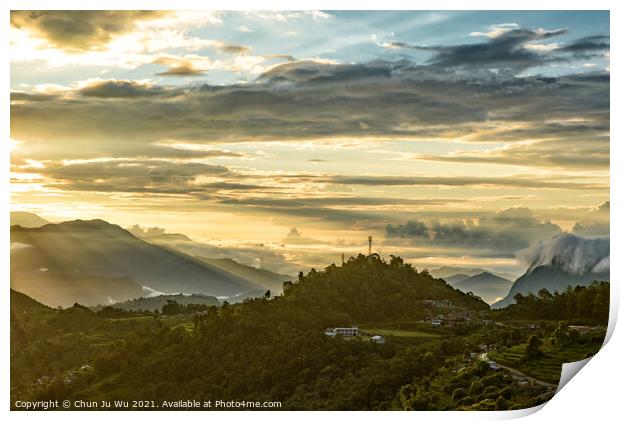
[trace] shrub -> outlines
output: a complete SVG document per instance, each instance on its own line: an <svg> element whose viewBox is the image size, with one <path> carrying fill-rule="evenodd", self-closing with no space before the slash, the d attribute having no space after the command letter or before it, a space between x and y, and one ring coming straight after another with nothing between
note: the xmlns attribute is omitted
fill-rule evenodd
<svg viewBox="0 0 620 421"><path fill-rule="evenodd" d="M452 394L452 400L456 402L463 398L467 396L467 391L463 388L458 388L454 390Z"/></svg>
<svg viewBox="0 0 620 421"><path fill-rule="evenodd" d="M507 410L509 402L503 396L499 396L495 401L495 410Z"/></svg>
<svg viewBox="0 0 620 421"><path fill-rule="evenodd" d="M513 395L513 389L509 386L502 388L499 394L506 399L510 399Z"/></svg>
<svg viewBox="0 0 620 421"><path fill-rule="evenodd" d="M475 403L474 399L472 397L468 396L465 397L456 402L456 406L459 407L471 406L471 405Z"/></svg>
<svg viewBox="0 0 620 421"><path fill-rule="evenodd" d="M473 396L477 396L481 394L483 390L483 386L481 382L479 381L475 381L471 384L470 389L470 394L473 398Z"/></svg>
<svg viewBox="0 0 620 421"><path fill-rule="evenodd" d="M474 404L471 408L471 409L476 410L494 410L495 408L495 400L491 399L486 399Z"/></svg>

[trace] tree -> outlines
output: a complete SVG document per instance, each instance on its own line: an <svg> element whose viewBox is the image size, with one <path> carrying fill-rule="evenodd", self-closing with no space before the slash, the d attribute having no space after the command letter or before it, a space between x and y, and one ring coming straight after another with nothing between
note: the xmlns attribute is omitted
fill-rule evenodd
<svg viewBox="0 0 620 421"><path fill-rule="evenodd" d="M495 410L507 410L508 408L508 401L502 396L500 396L496 399L495 404Z"/></svg>
<svg viewBox="0 0 620 421"><path fill-rule="evenodd" d="M483 390L483 386L481 382L477 380L477 381L472 382L470 388L470 394L473 398L473 396L477 396L481 394Z"/></svg>
<svg viewBox="0 0 620 421"><path fill-rule="evenodd" d="M566 323L564 322L560 322L554 332L554 336L555 342L559 347L561 347L565 346L568 342L568 327Z"/></svg>
<svg viewBox="0 0 620 421"><path fill-rule="evenodd" d="M268 289L264 295L264 297L268 300L270 299L271 295L270 289L269 291Z"/></svg>
<svg viewBox="0 0 620 421"><path fill-rule="evenodd" d="M167 304L163 305L162 310L162 314L167 315L174 315L182 313L182 309L178 302L177 302L173 299L167 299Z"/></svg>
<svg viewBox="0 0 620 421"><path fill-rule="evenodd" d="M467 394L466 390L463 388L458 388L454 390L452 394L452 400L456 402L468 395Z"/></svg>
<svg viewBox="0 0 620 421"><path fill-rule="evenodd" d="M527 359L534 358L542 354L541 346L542 348L542 341L537 335L533 335L529 337L526 348L525 355Z"/></svg>

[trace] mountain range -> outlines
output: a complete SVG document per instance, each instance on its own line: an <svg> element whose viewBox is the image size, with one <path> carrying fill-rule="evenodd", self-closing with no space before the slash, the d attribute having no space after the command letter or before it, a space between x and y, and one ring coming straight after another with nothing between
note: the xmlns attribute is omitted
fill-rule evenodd
<svg viewBox="0 0 620 421"><path fill-rule="evenodd" d="M443 279L451 286L464 292L471 292L480 297L487 303L491 304L506 296L512 285L511 279L513 279L510 274L502 273L495 273L480 267L468 267L445 266L429 271L435 277Z"/></svg>
<svg viewBox="0 0 620 421"><path fill-rule="evenodd" d="M512 286L512 282L508 280L489 272L485 271L484 272L471 276L460 274L454 275L445 280L451 286L464 292L471 292L480 297L486 302L491 304L504 297L508 292Z"/></svg>
<svg viewBox="0 0 620 421"><path fill-rule="evenodd" d="M484 272L488 272L513 282L518 276L518 274L498 271L480 267L451 266L442 266L437 268L428 270L430 274L437 278L441 278L447 281L450 278L460 274L462 280L465 276L473 276Z"/></svg>
<svg viewBox="0 0 620 421"><path fill-rule="evenodd" d="M89 306L112 304L142 297L166 294L200 294L223 298L231 302L240 301L248 297L261 296L269 289L274 296L281 292L283 282L290 281L292 277L242 264L232 259L190 255L186 249L182 251L174 247L175 239L183 238L183 243L193 244L190 239L182 234L159 234L143 237L138 237L118 226L102 220L77 220L52 224L34 214L26 212L11 212L11 221L24 223L11 226L11 287L51 306L69 306L76 302ZM565 290L568 286L585 285L595 280L609 281L609 237L587 238L565 233L555 237L535 250L529 269L512 284L509 274L496 273L480 268L444 266L430 271L433 276L444 279L451 286L464 292L471 292L497 308L513 303L515 294L535 293L544 288L552 292Z"/></svg>
<svg viewBox="0 0 620 421"><path fill-rule="evenodd" d="M195 293L223 297L262 295L268 289L274 290L284 279L281 275L229 262L222 262L191 256L169 247L153 244L136 237L123 228L102 220L76 220L32 228L15 225L11 227L11 287L49 305L69 306L76 302L86 305L109 304L155 293L172 294L191 294Z"/></svg>

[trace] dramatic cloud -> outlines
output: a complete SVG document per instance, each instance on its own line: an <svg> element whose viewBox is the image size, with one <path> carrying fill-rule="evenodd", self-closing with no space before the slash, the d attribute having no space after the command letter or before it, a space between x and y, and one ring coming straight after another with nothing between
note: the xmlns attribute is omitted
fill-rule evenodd
<svg viewBox="0 0 620 421"><path fill-rule="evenodd" d="M120 80L98 80L90 83L78 90L79 94L86 97L107 98L134 98L154 96L162 93L162 88L146 83L142 83L138 81Z"/></svg>
<svg viewBox="0 0 620 421"><path fill-rule="evenodd" d="M490 218L482 217L476 222L472 220L461 220L448 222L432 221L428 223L416 220L412 220L397 226L387 225L385 232L387 240L403 239L423 244L482 249L512 255L518 251L526 248L531 244L541 240L545 240L561 232L561 228L551 222L538 220L529 208L511 208L498 212Z"/></svg>
<svg viewBox="0 0 620 421"><path fill-rule="evenodd" d="M545 44L540 42L568 33L566 29L557 29L553 30L520 28L518 24L502 24L492 26L485 32L474 32L469 35L486 37L487 41L476 43L447 46L432 46L414 45L399 41L382 44L385 48L417 50L432 53L432 57L428 60L429 64L445 67L466 67L479 70L488 68L498 72L518 73L528 68L555 62L562 62L577 58L583 59L602 55L609 50L609 36L591 36L578 39L562 46L555 44Z"/></svg>
<svg viewBox="0 0 620 421"><path fill-rule="evenodd" d="M101 48L110 42L114 37L134 30L137 21L161 18L171 12L161 11L103 11L99 10L85 11L49 11L11 11L11 24L15 27L29 32L48 41L53 47L69 50L89 50Z"/></svg>
<svg viewBox="0 0 620 421"><path fill-rule="evenodd" d="M609 74L593 74L556 77L499 77L492 75L457 75L438 66L416 66L406 61L340 65L311 62L286 63L276 66L252 84L174 88L154 85L135 90L122 90L125 102L107 102L84 97L69 98L52 94L54 101L50 103L43 94L14 93L12 97L11 134L16 139L47 138L70 140L86 138L107 141L128 138L149 142L168 139L185 139L204 143L338 138L344 137L410 139L446 138L470 141L517 141L527 139L558 137L572 129L572 136L607 137L609 130ZM553 121L567 121L581 118L583 125L570 127ZM179 73L194 72L195 68L180 67Z"/></svg>
<svg viewBox="0 0 620 421"><path fill-rule="evenodd" d="M12 16L11 171L13 204L25 210L44 209L45 217L108 217L121 225L146 224L208 240L208 245L185 244L188 252L238 258L245 263L280 270L340 261L340 255L365 251L367 235L374 235L377 250L432 264L452 263L513 266L515 252L566 230L588 236L609 233L609 205L593 208L608 199L610 120L609 38L604 13L596 14L596 25L550 14L536 21L550 30L507 23L485 27L488 16L460 25L436 26L437 19L456 19L458 14L399 13L377 20L368 13L260 12L166 12L161 15L110 13L107 26L88 12L18 12ZM515 13L515 22L532 24L531 16ZM144 227L131 227L136 234L147 235ZM338 32L345 24L348 34Z"/></svg>
<svg viewBox="0 0 620 421"><path fill-rule="evenodd" d="M582 236L592 237L593 236L602 236L609 235L610 231L610 202L606 201L596 208L590 210L580 221L576 222L572 229L573 232Z"/></svg>
<svg viewBox="0 0 620 421"><path fill-rule="evenodd" d="M610 51L609 36L589 36L574 41L560 48L559 51L572 53L576 56L582 58L588 58Z"/></svg>
<svg viewBox="0 0 620 421"><path fill-rule="evenodd" d="M515 70L519 71L528 67L541 64L546 60L543 56L525 48L524 44L548 39L566 33L566 29L560 29L548 31L541 29L536 30L516 28L494 35L490 35L487 42L454 46L428 47L424 48L437 53L430 61L431 63L444 66L471 66L478 67L489 66L495 68Z"/></svg>
<svg viewBox="0 0 620 421"><path fill-rule="evenodd" d="M56 186L69 190L84 191L149 193L166 194L188 194L193 191L200 189L200 177L218 177L225 176L229 170L222 166L191 162L179 163L155 159L149 160L125 159L107 159L103 158L83 161L70 161L49 163L37 170L39 174L47 179L49 186Z"/></svg>
<svg viewBox="0 0 620 421"><path fill-rule="evenodd" d="M409 238L421 238L426 239L430 238L431 228L424 223L416 220L413 220L397 226L388 225L386 228L386 237Z"/></svg>
<svg viewBox="0 0 620 421"><path fill-rule="evenodd" d="M528 273L532 271L537 267L547 265L553 265L562 269L572 274L580 275L586 273L609 273L610 267L610 240L609 236L593 238L586 238L568 233L564 233L554 237L550 241L536 245L529 256L531 264L528 270Z"/></svg>

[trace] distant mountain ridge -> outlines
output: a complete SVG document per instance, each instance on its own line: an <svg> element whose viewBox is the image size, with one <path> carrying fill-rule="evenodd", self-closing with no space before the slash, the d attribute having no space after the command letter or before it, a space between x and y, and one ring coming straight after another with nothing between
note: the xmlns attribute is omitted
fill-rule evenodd
<svg viewBox="0 0 620 421"><path fill-rule="evenodd" d="M454 274L456 275L449 276L443 279L450 285L453 286L458 283L471 277L469 276L471 275L461 274Z"/></svg>
<svg viewBox="0 0 620 421"><path fill-rule="evenodd" d="M481 297L486 302L490 304L495 302L505 296L512 286L512 282L489 272L485 272L463 279L452 284L453 287L465 292L471 292Z"/></svg>
<svg viewBox="0 0 620 421"><path fill-rule="evenodd" d="M216 267L256 283L260 283L264 287L270 289L272 293L279 293L282 289L283 282L296 280L295 278L287 275L280 274L264 269L251 267L241 264L234 260L229 258L210 258L199 256L200 259Z"/></svg>
<svg viewBox="0 0 620 421"><path fill-rule="evenodd" d="M17 225L28 228L39 227L48 224L49 222L41 217L34 213L22 211L11 211L10 214L10 226Z"/></svg>
<svg viewBox="0 0 620 421"><path fill-rule="evenodd" d="M25 288L24 292L51 305L59 305L45 301L44 297L30 280L34 275L50 289L55 285L65 291L72 299L76 298L66 283L57 281L69 278L126 279L125 289L131 290L132 283L137 290L120 297L103 295L105 291L100 291L96 297L84 296L87 305L102 304L147 295L140 287L144 286L168 294L187 293L198 293L216 296L233 296L254 291L261 294L268 289L259 282L255 282L247 275L235 274L203 260L170 248L152 244L136 237L121 227L102 220L77 220L31 228L16 226L11 227L11 243L20 243L20 249L11 253L12 275L11 286L18 290Z"/></svg>
<svg viewBox="0 0 620 421"><path fill-rule="evenodd" d="M490 270L485 268L479 267L449 266L441 266L441 267L430 269L429 272L434 277L443 279L450 282L457 280L466 276L474 276L484 272L488 272L505 279L512 281L516 279L517 275L502 271ZM455 279L454 277L458 275Z"/></svg>
<svg viewBox="0 0 620 421"><path fill-rule="evenodd" d="M472 276L486 271L482 268L455 266L442 266L438 268L430 269L429 271L431 275L437 278L446 279L453 276L457 275L461 275Z"/></svg>

